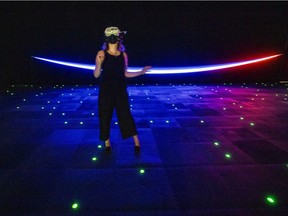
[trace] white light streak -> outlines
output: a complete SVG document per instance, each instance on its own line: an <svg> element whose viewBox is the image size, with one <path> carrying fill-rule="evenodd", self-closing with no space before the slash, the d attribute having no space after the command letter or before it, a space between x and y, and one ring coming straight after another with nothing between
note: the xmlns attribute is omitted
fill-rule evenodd
<svg viewBox="0 0 288 216"><path fill-rule="evenodd" d="M280 56L283 54L276 54L276 55L250 60L238 62L221 64L213 65L193 66L189 67L156 67L151 69L150 71L146 72L146 74L171 74L192 73L209 71L213 71L217 70L224 69L241 66L260 62L272 59ZM33 58L44 61L56 64L77 68L89 70L94 70L96 65L67 62L56 60L49 59L40 57L32 56ZM130 72L134 72L139 71L143 68L139 67L129 67L128 70Z"/></svg>

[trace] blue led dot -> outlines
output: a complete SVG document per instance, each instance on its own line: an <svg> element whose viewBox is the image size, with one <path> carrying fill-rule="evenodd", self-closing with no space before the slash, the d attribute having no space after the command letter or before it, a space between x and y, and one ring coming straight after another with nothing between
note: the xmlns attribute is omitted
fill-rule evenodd
<svg viewBox="0 0 288 216"><path fill-rule="evenodd" d="M66 122L65 120L64 124L68 124L67 120Z"/></svg>
<svg viewBox="0 0 288 216"><path fill-rule="evenodd" d="M83 122L80 122L81 125L83 125Z"/></svg>
<svg viewBox="0 0 288 216"><path fill-rule="evenodd" d="M169 122L169 120L166 120L167 125Z"/></svg>
<svg viewBox="0 0 288 216"><path fill-rule="evenodd" d="M153 123L153 120L150 120L150 123Z"/></svg>

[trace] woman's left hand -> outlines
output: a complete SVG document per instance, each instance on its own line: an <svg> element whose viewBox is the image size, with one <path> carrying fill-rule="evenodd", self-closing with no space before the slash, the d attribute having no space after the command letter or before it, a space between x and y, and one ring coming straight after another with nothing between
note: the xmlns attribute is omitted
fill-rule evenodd
<svg viewBox="0 0 288 216"><path fill-rule="evenodd" d="M144 74L152 68L152 66L146 66L141 70L142 74Z"/></svg>

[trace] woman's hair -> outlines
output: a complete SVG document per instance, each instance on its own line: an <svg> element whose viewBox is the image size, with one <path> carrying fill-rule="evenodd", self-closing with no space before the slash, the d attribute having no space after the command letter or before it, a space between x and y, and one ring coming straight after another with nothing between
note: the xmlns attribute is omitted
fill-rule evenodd
<svg viewBox="0 0 288 216"><path fill-rule="evenodd" d="M125 51L125 47L122 43L122 41L121 39L118 43L118 47L117 48L120 52L124 52ZM107 42L105 41L102 46L102 50L106 50L104 51L108 50L109 47Z"/></svg>

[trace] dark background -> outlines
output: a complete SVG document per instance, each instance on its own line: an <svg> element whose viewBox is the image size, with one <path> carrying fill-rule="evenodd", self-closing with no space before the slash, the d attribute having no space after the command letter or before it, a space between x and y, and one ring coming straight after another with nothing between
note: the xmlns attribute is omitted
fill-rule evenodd
<svg viewBox="0 0 288 216"><path fill-rule="evenodd" d="M217 64L251 59L285 52L285 47L288 37L288 2L188 2L136 2L70 2L0 2L1 14L1 83L5 85L18 84L89 84L99 82L93 76L92 71L56 65L33 59L31 56L39 56L59 60L89 64L95 64L95 55L102 45L104 29L109 26L117 26L122 30L126 30L127 34L124 41L129 58L129 66L140 66L151 65L155 67L160 66L190 66L206 64ZM274 60L253 65L219 71L180 75L146 75L128 80L131 82L164 83L189 82L212 83L219 82L253 82L257 81L272 82L287 79L287 61L282 57Z"/></svg>

